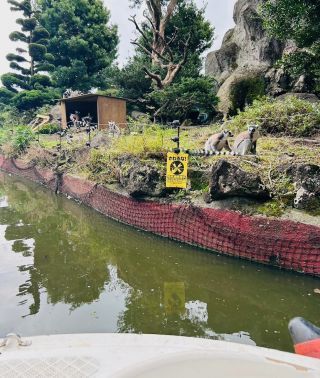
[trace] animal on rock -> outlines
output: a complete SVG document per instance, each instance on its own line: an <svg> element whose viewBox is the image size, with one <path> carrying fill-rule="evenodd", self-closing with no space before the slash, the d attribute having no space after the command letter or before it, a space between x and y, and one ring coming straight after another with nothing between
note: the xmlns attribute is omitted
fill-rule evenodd
<svg viewBox="0 0 320 378"><path fill-rule="evenodd" d="M236 137L232 150L232 154L244 156L245 155L256 154L257 141L260 136L259 130L257 125L249 125L247 131L241 133Z"/></svg>
<svg viewBox="0 0 320 378"><path fill-rule="evenodd" d="M225 149L231 153L231 149L229 145L228 140L229 137L233 137L233 135L229 130L225 130L223 131L215 134L209 137L205 144L205 154L208 155L213 153L214 154L218 154L224 149Z"/></svg>

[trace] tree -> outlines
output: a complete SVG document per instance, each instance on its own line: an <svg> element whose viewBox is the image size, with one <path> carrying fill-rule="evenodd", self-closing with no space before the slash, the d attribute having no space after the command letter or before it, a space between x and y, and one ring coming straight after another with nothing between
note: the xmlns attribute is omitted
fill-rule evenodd
<svg viewBox="0 0 320 378"><path fill-rule="evenodd" d="M20 1L14 0L8 0L8 3L12 5L11 10L14 11L22 12L23 17L16 20L17 24L21 25L21 31L15 31L11 33L9 37L12 41L24 44L27 48L18 47L15 53L8 54L6 59L10 61L10 67L17 72L4 74L1 79L4 86L11 91L17 93L19 89L28 90L44 88L50 86L51 82L49 76L42 73L52 70L53 66L49 62L53 57L47 53L47 46L49 35L48 31L39 24L37 17L39 12L31 0L24 0Z"/></svg>
<svg viewBox="0 0 320 378"><path fill-rule="evenodd" d="M48 50L54 57L53 63L55 67L53 78L55 85L62 90L69 88L76 90L88 91L93 87L104 88L104 71L110 67L116 56L118 40L117 27L108 25L110 18L110 13L104 6L102 0L38 0L42 12L41 17L41 23L49 32L51 36L49 41Z"/></svg>
<svg viewBox="0 0 320 378"><path fill-rule="evenodd" d="M148 95L157 106L158 109L153 116L168 120L179 119L192 119L194 122L201 111L212 114L218 101L215 90L214 79L201 76L195 78L189 77L183 78L178 82L171 85L162 90L155 90Z"/></svg>
<svg viewBox="0 0 320 378"><path fill-rule="evenodd" d="M153 61L150 49L154 39L154 30L150 24L149 15L145 10L146 21L137 27L144 33L133 43L137 46L134 56L116 77L116 83L120 88L120 93L125 97L135 100L139 110L151 112L153 116L168 119L175 117L187 118L194 109L212 110L217 98L212 97L214 86L211 79L201 76L202 65L202 53L211 46L213 35L213 28L204 16L204 9L198 9L193 1L183 0L176 5L175 9L166 25L165 32L165 40L169 42L170 52L166 51L162 54L168 58L172 58L174 62L179 62L184 55L185 49L184 39L189 38L187 58L183 65L173 74L158 56L159 60ZM198 96L197 102L192 90L199 95L199 87L205 90L205 96ZM161 85L151 76L150 72L156 75L163 81ZM172 75L169 81L164 85L164 81L168 74ZM168 1L163 1L162 12L168 5ZM136 2L135 6L141 6L145 1ZM190 96L189 101L186 96Z"/></svg>
<svg viewBox="0 0 320 378"><path fill-rule="evenodd" d="M193 1L184 0L180 1L176 0L133 0L133 6L140 6L145 2L146 8L144 11L144 21L140 26L134 16L129 19L134 25L140 36L141 37L131 42L149 58L151 62L151 68L145 66L144 71L153 81L153 82L158 89L163 89L170 85L176 78L188 61L191 55L199 57L205 50L211 46L213 34L213 29L208 21L204 20L204 9L198 9Z"/></svg>
<svg viewBox="0 0 320 378"><path fill-rule="evenodd" d="M320 25L319 21L320 15L320 4L319 0L297 0L293 1L287 0L267 0L261 7L261 14L264 20L264 24L267 30L274 36L284 41L288 39L288 36L296 43L297 49L286 55L282 62L287 70L292 76L296 77L303 74L309 76L316 90L320 92Z"/></svg>

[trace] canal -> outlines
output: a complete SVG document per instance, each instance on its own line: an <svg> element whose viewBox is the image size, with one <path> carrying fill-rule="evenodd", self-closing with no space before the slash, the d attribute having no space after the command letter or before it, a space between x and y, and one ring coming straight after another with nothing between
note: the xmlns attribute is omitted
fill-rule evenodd
<svg viewBox="0 0 320 378"><path fill-rule="evenodd" d="M287 330L287 324L291 317L302 316L319 325L320 295L313 290L320 288L320 280L210 253L145 233L120 224L66 198L55 195L47 189L0 172L0 337L10 332L18 333L24 336L67 333L128 332L192 336L241 342L288 351L293 350Z"/></svg>

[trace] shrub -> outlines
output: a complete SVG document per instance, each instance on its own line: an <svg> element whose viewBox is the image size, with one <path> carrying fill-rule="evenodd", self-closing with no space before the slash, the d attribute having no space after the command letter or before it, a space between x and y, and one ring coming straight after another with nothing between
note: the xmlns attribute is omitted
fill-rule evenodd
<svg viewBox="0 0 320 378"><path fill-rule="evenodd" d="M233 118L230 122L230 128L236 131L245 129L246 125L252 123L260 125L262 133L287 136L300 137L305 137L315 135L320 129L320 104L313 104L307 101L291 96L282 101L266 98L255 100L251 106L245 108L245 111Z"/></svg>
<svg viewBox="0 0 320 378"><path fill-rule="evenodd" d="M14 129L12 140L12 144L16 152L21 152L25 151L28 146L29 146L31 141L34 139L34 135L29 127L25 126L19 126Z"/></svg>
<svg viewBox="0 0 320 378"><path fill-rule="evenodd" d="M40 134L54 134L58 132L60 130L59 125L55 124L47 124L43 126L42 126L40 130L39 131Z"/></svg>
<svg viewBox="0 0 320 378"><path fill-rule="evenodd" d="M24 126L16 126L18 127L6 128L0 129L0 143L2 146L2 150L8 155L12 155L14 156L23 152L27 149L33 139L34 141L34 135L30 127Z"/></svg>

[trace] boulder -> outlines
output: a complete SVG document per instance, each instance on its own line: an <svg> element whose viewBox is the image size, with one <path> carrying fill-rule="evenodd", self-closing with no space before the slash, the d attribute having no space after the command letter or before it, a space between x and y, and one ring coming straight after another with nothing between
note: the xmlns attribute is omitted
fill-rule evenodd
<svg viewBox="0 0 320 378"><path fill-rule="evenodd" d="M138 198L146 196L157 197L161 196L165 192L164 183L159 170L147 164L143 164L137 159L122 157L124 158L119 159L119 181L121 185L126 191L129 195L133 197Z"/></svg>
<svg viewBox="0 0 320 378"><path fill-rule="evenodd" d="M234 72L223 82L218 91L217 95L220 101L218 106L220 111L224 114L236 114L239 108L241 108L242 103L244 108L247 101L246 96L251 93L257 89L253 88L257 85L256 84L263 80L266 67L260 66L262 67L254 67L246 69L239 69ZM257 97L264 95L259 89L259 93L257 93ZM248 83L252 87L250 88L248 87ZM247 91L242 88L247 87Z"/></svg>
<svg viewBox="0 0 320 378"><path fill-rule="evenodd" d="M311 164L285 164L282 166L278 167L277 171L282 174L284 174L289 177L291 182L293 182L296 189L294 201L293 206L298 209L305 210L314 210L320 207L320 166L315 165Z"/></svg>
<svg viewBox="0 0 320 378"><path fill-rule="evenodd" d="M313 104L318 104L320 103L320 99L314 94L308 93L300 93L288 92L290 93L283 94L277 97L277 100L282 101L283 101L288 97L295 97L302 100L307 101Z"/></svg>
<svg viewBox="0 0 320 378"><path fill-rule="evenodd" d="M269 199L271 194L262 182L261 178L257 175L246 172L235 165L225 160L219 160L212 168L210 176L209 192L211 200L217 200L229 197L245 197L257 199Z"/></svg>
<svg viewBox="0 0 320 378"><path fill-rule="evenodd" d="M112 141L111 138L107 132L103 131L99 131L98 133L94 135L91 141L91 147L94 148L104 147L109 148L111 144Z"/></svg>
<svg viewBox="0 0 320 378"><path fill-rule="evenodd" d="M303 188L308 191L313 193L316 195L320 195L320 166L315 165L311 164L301 164L296 167L295 172L295 178L294 180L297 187L298 188Z"/></svg>
<svg viewBox="0 0 320 378"><path fill-rule="evenodd" d="M224 37L221 49L208 54L206 61L206 74L215 77L220 84L236 70L246 68L257 68L261 71L261 66L266 67L271 67L282 55L284 48L284 44L270 37L263 28L262 21L258 13L258 7L264 0L238 0L235 5L233 18L235 23L235 28L228 31Z"/></svg>
<svg viewBox="0 0 320 378"><path fill-rule="evenodd" d="M282 42L273 38L264 30L262 21L259 15L258 8L265 0L239 0L235 3L234 12L234 16L235 27L226 33L220 49L209 53L206 59L205 69L206 75L214 77L217 81L220 88L218 95L221 100L219 104L219 108L226 116L230 109L230 96L232 88L232 84L237 81L252 77L254 72L259 77L263 76L266 84L265 89L265 93L275 96L280 95L289 91L296 92L308 92L309 84L307 78L302 75L298 80L294 81L280 68L273 68L274 64L286 54L296 51L297 47L292 41Z"/></svg>
<svg viewBox="0 0 320 378"><path fill-rule="evenodd" d="M296 196L294 200L294 207L301 210L313 210L318 207L320 203L319 200L315 194L315 193L310 192L305 189L301 187L297 192Z"/></svg>

